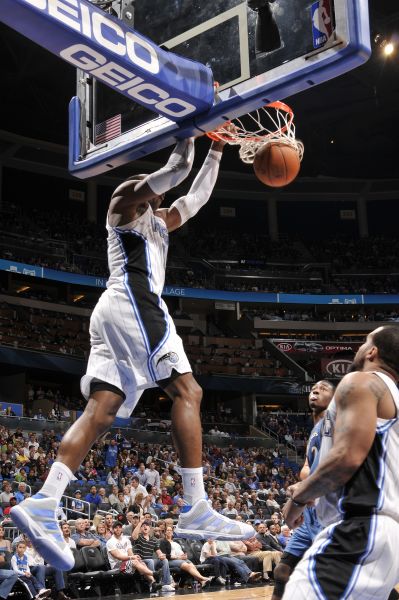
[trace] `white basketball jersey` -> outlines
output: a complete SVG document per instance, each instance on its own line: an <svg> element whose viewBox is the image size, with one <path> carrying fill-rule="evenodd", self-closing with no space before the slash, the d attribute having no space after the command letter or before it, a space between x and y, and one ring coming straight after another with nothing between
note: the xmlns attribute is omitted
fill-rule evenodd
<svg viewBox="0 0 399 600"><path fill-rule="evenodd" d="M161 218L154 215L152 208L149 205L147 210L133 222L119 227L110 227L107 218L108 243L108 262L110 274L106 287L116 286L123 289L127 279L139 288L146 288L156 296L160 296L164 286L166 263L169 240L169 235L165 223Z"/></svg>
<svg viewBox="0 0 399 600"><path fill-rule="evenodd" d="M374 441L364 462L344 487L318 499L316 508L318 519L323 526L327 526L342 519L344 515L361 516L375 514L387 515L399 522L399 477L398 473L399 457L399 391L395 384L388 376L383 373L375 371L374 375L379 377L387 386L396 405L397 417L391 420L377 419L376 431ZM337 409L334 397L326 412L323 425L319 465L332 448ZM352 449L348 448L349 454Z"/></svg>

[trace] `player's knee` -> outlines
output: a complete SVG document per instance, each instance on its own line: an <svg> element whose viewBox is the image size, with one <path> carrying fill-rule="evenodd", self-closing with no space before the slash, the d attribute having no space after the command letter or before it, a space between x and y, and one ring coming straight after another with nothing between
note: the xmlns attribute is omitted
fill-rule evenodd
<svg viewBox="0 0 399 600"><path fill-rule="evenodd" d="M192 399L193 402L199 405L201 404L203 396L203 391L202 389L195 380L194 381L190 395Z"/></svg>
<svg viewBox="0 0 399 600"><path fill-rule="evenodd" d="M187 404L195 405L199 409L202 399L203 394L202 389L191 374L189 376L184 375L174 380L172 384L167 389L167 391L174 401L183 401Z"/></svg>
<svg viewBox="0 0 399 600"><path fill-rule="evenodd" d="M95 430L101 432L109 428L113 423L117 413L124 400L120 397L108 392L103 392L100 394L95 394L95 397L91 397L88 402L85 411L86 415L90 418L90 422Z"/></svg>
<svg viewBox="0 0 399 600"><path fill-rule="evenodd" d="M280 563L280 564L276 566L273 573L275 582L280 582L284 584L286 584L287 583L291 574L292 570L289 565L282 563Z"/></svg>

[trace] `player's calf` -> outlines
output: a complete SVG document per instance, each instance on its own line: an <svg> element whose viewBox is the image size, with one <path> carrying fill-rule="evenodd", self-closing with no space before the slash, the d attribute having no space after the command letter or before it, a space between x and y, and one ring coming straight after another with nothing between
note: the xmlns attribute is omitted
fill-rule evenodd
<svg viewBox="0 0 399 600"><path fill-rule="evenodd" d="M273 575L274 575L275 586L271 600L279 600L283 597L286 585L297 563L299 562L300 558L288 553L284 553L282 558L279 564L275 567Z"/></svg>

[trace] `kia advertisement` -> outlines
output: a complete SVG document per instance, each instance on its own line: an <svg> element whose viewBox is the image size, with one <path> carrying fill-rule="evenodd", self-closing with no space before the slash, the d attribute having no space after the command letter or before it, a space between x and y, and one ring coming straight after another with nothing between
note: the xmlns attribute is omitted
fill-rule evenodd
<svg viewBox="0 0 399 600"><path fill-rule="evenodd" d="M315 341L305 341L291 340L273 339L272 341L278 349L283 352L298 356L306 354L329 355L334 355L340 353L355 354L361 345L361 342L337 342Z"/></svg>
<svg viewBox="0 0 399 600"><path fill-rule="evenodd" d="M321 368L323 377L336 378L340 379L349 372L352 364L352 360L346 359L337 359L333 360L325 359L321 359Z"/></svg>

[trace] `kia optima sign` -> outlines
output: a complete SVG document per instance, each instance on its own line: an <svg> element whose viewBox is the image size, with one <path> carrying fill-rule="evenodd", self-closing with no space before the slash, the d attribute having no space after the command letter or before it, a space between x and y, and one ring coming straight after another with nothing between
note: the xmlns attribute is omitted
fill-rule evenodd
<svg viewBox="0 0 399 600"><path fill-rule="evenodd" d="M294 340L272 339L273 342L279 350L288 353L300 355L305 353L312 354L318 354L331 355L344 352L349 353L356 353L361 344L358 342L343 342L309 341L311 340L303 341Z"/></svg>

